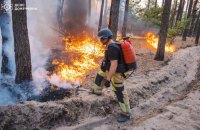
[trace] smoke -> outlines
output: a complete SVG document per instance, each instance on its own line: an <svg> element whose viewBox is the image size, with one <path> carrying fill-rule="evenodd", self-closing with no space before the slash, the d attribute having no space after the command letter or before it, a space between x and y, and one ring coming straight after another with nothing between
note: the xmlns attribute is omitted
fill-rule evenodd
<svg viewBox="0 0 200 130"><path fill-rule="evenodd" d="M1 51L0 52L0 69L2 66L2 61L1 63L2 59L2 51ZM0 51L1 49L2 47L2 37L0 36ZM1 28L0 30L0 34L1 34ZM0 71L1 72L1 69ZM1 76L1 73L0 74Z"/></svg>
<svg viewBox="0 0 200 130"><path fill-rule="evenodd" d="M5 88L1 88L0 86L0 97L1 101L0 99L0 105L5 105L12 104L16 102L15 98L12 97L12 93L9 93L11 92L7 89Z"/></svg>
<svg viewBox="0 0 200 130"><path fill-rule="evenodd" d="M35 89L37 94L38 93L47 86L43 83L47 80L48 80L48 72L46 69L46 65L48 61L52 48L56 48L56 44L58 44L56 40L58 37L58 33L52 28L56 28L56 4L57 4L55 0L45 0L39 1L31 0L27 0L27 7L29 8L33 8L36 10L27 10L27 15L28 29L30 45L31 52L32 68L33 78L33 82L35 85L36 89Z"/></svg>
<svg viewBox="0 0 200 130"><path fill-rule="evenodd" d="M84 30L86 29L86 25L88 13L88 2L87 2L84 0L65 0L64 3L63 19L64 27L65 28L67 32L71 33L76 34L80 32L82 31L80 30Z"/></svg>
<svg viewBox="0 0 200 130"><path fill-rule="evenodd" d="M3 41L2 37L0 39L1 44L0 49L0 67L2 67L2 50L4 50L5 54L8 58L8 61L7 68L9 68L11 72L10 72L13 77L15 76L15 66L14 49L14 43L12 27L12 23L11 20L12 22L11 10L10 10L6 12L1 11L0 20L1 18L0 23L1 36L2 36L5 37L6 39L4 43L4 45L2 45L2 39ZM4 3L2 4L7 5L5 4L10 3L10 0L4 0Z"/></svg>
<svg viewBox="0 0 200 130"><path fill-rule="evenodd" d="M27 0L27 8L34 8L38 10L27 10L28 29L31 53L32 66L33 78L33 83L35 87L36 92L38 93L47 86L44 83L48 77L47 76L48 72L46 70L45 66L47 62L48 58L50 54L50 50L53 48L56 43L54 42L57 36L57 34L52 28L55 23L56 18L54 17L56 8L56 0L43 0L41 1ZM12 76L8 76L4 75L0 76L0 100L1 98L0 105L12 104L17 101L22 100L22 101L27 99L29 95L28 93L30 92L25 86L32 88L33 85L24 83L17 86L14 82L15 72L16 72L14 56L14 43L13 36L12 23L11 10L1 17L1 26L5 29L0 31L4 36L8 37L8 39L3 49L4 49L9 60L8 65L12 72ZM0 61L2 61L2 52L1 53L2 45L2 36L0 39ZM2 62L0 62L0 67L1 65ZM10 2L9 0L5 2Z"/></svg>
<svg viewBox="0 0 200 130"><path fill-rule="evenodd" d="M12 22L11 11L9 11L5 12L1 11L0 20L0 35L1 33L0 40L0 71L1 71L2 63L2 50L4 50L4 54L6 55L8 59L7 68L9 68L10 72L11 75L1 75L1 73L0 74L0 105L12 104L13 103L16 101L16 98L12 96L12 94L9 90L10 87L14 87L14 83L12 81L14 80L15 72L15 66L14 49L14 43L12 27ZM5 0L4 3L5 4L10 2L10 0ZM4 44L2 40L4 39L2 38L3 36L6 40L5 39ZM3 44L5 45L2 45Z"/></svg>
<svg viewBox="0 0 200 130"><path fill-rule="evenodd" d="M49 61L53 49L57 49L62 45L61 40L62 38L58 32L59 28L56 15L57 11L57 0L43 0L39 1L33 0L26 0L27 4L27 18L29 39L31 52L32 64L33 81L30 85L24 84L16 85L14 82L14 78L16 70L15 69L14 46L12 26L11 11L9 13L9 19L5 20L10 22L8 25L3 25L10 27L6 34L9 36L9 40L7 44L5 49L7 54L9 58L9 68L11 68L13 73L12 77L4 76L0 76L0 80L2 79L3 82L0 81L0 100L1 98L0 105L12 104L22 99L22 101L27 99L29 95L26 89L30 89L23 86L27 86L31 88L34 87L34 94L39 94L43 89L49 85L48 82L63 88L72 88L79 83L73 84L61 81L55 73L50 78L47 69L48 68L47 64ZM73 34L77 34L92 27L96 30L98 26L99 12L98 7L92 7L92 15L90 19L91 21L88 20L88 3L84 0L64 0L63 17L63 23L64 27L68 33ZM2 49L2 41L0 37L0 46ZM90 26L95 22L94 26ZM0 55L1 57L1 50ZM1 67L1 61L0 64Z"/></svg>
<svg viewBox="0 0 200 130"><path fill-rule="evenodd" d="M47 69L48 68L47 64L50 60L54 49L59 49L62 44L61 41L63 37L60 37L58 21L57 20L57 10L58 0L45 0L39 1L31 0L27 0L27 8L36 8L37 10L27 12L28 24L29 37L31 49L31 53L33 73L33 81L36 87L36 92L38 93L50 84L45 84L46 81L49 81L50 83L63 88L72 88L72 85L64 81L59 80L55 73L50 78ZM88 9L87 2L82 0L64 0L63 11L63 16L62 21L65 29L68 33L76 35L86 29L87 29L87 21Z"/></svg>

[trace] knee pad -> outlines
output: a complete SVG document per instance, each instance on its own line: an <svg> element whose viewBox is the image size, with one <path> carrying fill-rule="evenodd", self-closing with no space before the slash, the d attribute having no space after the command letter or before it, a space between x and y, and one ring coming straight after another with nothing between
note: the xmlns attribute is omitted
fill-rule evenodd
<svg viewBox="0 0 200 130"><path fill-rule="evenodd" d="M124 89L124 86L120 87L116 87L115 89L116 89L115 93L119 102L124 103L124 97L123 93Z"/></svg>
<svg viewBox="0 0 200 130"><path fill-rule="evenodd" d="M104 77L99 74L98 73L95 80L95 84L98 86L100 86L102 81L103 81Z"/></svg>

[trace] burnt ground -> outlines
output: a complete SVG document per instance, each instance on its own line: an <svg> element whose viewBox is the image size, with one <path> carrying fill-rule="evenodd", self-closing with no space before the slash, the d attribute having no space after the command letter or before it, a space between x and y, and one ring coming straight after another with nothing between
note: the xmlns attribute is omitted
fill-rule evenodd
<svg viewBox="0 0 200 130"><path fill-rule="evenodd" d="M127 80L126 84L130 97L132 112L132 117L131 121L124 124L119 124L115 121L116 113L120 111L117 105L116 99L111 89L104 90L104 95L100 97L90 94L86 91L82 91L76 96L62 100L40 103L35 101L27 102L23 102L20 104L0 107L0 129L10 130L11 129L23 130L44 129L78 129L82 130L99 129L114 129L136 129L158 129L164 127L160 125L152 126L147 124L153 124L150 119L160 121L161 120L159 116L164 116L165 113L170 112L169 106L175 104L180 101L191 102L190 106L188 110L192 112L192 108L197 100L192 100L194 91L198 94L198 89L193 89L197 81L195 78L198 68L200 48L196 47L187 48L179 51L173 56L169 53L166 59L162 62L153 61L154 54L155 52L145 47L144 42L137 42L138 46L135 46L137 52L139 68L130 79ZM91 75L87 76L82 88L90 88L97 70L94 70ZM172 117L170 114L169 118L171 121L180 115L172 111ZM181 43L181 49L193 45L190 43ZM199 117L192 116L192 119L199 119ZM194 123L195 127L189 127L192 128L198 128L198 125ZM198 102L196 111L199 111ZM193 121L189 120L187 121L191 123ZM162 124L162 122L158 122L157 124ZM179 42L175 43L179 45ZM60 127L62 126L68 126L66 127Z"/></svg>

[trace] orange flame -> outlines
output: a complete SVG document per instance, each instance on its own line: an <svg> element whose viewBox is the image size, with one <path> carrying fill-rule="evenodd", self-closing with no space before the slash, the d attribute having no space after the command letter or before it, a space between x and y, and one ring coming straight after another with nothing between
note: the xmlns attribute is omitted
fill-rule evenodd
<svg viewBox="0 0 200 130"><path fill-rule="evenodd" d="M104 54L104 48L102 44L98 43L99 42L89 37L88 35L84 34L84 36L79 37L69 36L65 38L64 37L65 45L65 51L68 55L68 57L69 61L67 65L65 62L60 62L56 60L54 60L52 64L57 65L56 72L59 77L63 80L70 82L82 82L82 80L87 73L91 70L96 68L100 66L99 65L97 62L97 59L102 57Z"/></svg>
<svg viewBox="0 0 200 130"><path fill-rule="evenodd" d="M129 35L129 37L134 39L138 39L142 40L143 39L147 41L145 42L149 43L147 44L154 48L154 50L157 50L158 46L158 43L159 39L154 33L150 32L149 32L143 37L144 36L139 36ZM173 45L168 44L170 43L166 43L165 48L165 52L171 53L175 51L175 46ZM117 40L119 41L123 41L123 39L119 36L117 36Z"/></svg>
<svg viewBox="0 0 200 130"><path fill-rule="evenodd" d="M153 47L153 48L157 49L158 47L158 42L159 40L157 36L156 38L156 35L151 32L149 32L145 35L144 39L148 42L147 43ZM175 46L173 45L168 44L170 43L166 43L165 48L165 52L167 52L171 53L175 51Z"/></svg>

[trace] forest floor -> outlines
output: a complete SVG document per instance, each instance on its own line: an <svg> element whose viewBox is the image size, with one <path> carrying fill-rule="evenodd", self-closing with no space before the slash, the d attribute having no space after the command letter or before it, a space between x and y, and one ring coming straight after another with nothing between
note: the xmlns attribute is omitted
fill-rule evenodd
<svg viewBox="0 0 200 130"><path fill-rule="evenodd" d="M108 130L170 130L200 130L200 63L194 80L189 84L187 86L184 90L179 93L178 94L179 90L175 90L175 92L169 88L164 88L160 90L155 94L141 103L137 104L137 106L132 109L132 117L130 121L126 123L117 123L116 118L116 113L106 117L94 117L78 122L81 124L70 127L60 127L55 130L66 130L70 129L77 130L103 130L101 129ZM155 54L152 51L149 47L143 44L143 42L138 41L136 46L135 46L138 58L139 64L138 70L134 73L133 77L134 76L148 75L149 72L160 70L163 66L167 65L172 58L172 54L167 54L165 59L166 60L162 62L153 60ZM179 38L175 40L175 44L178 50L193 46L193 39L190 39L190 42L182 42ZM134 82L130 83L130 81L134 79L131 77L128 81L127 85L134 87ZM87 83L90 84L89 80L87 80Z"/></svg>
<svg viewBox="0 0 200 130"><path fill-rule="evenodd" d="M137 63L138 67L136 71L134 72L133 76L147 75L149 72L158 70L167 64L171 59L173 54L171 53L166 53L165 56L165 60L163 61L155 61L154 59L156 50L146 43L146 40L142 40L132 39L132 44L136 52L137 56ZM192 38L188 38L185 42L181 40L181 37L179 37L175 39L174 44L176 47L176 51L180 50L178 49L183 49L189 47L194 46L194 39ZM99 68L98 68L88 73L82 85L85 88L91 88L91 85L92 87L97 71L98 73ZM101 64L101 61L98 63Z"/></svg>
<svg viewBox="0 0 200 130"><path fill-rule="evenodd" d="M132 116L130 121L121 124L116 121L117 113L120 111L114 94L111 89L104 89L102 97L91 94L89 94L87 90L91 88L98 69L90 72L86 78L82 86L83 90L78 92L80 93L73 97L57 101L44 102L44 103L33 101L24 102L20 104L5 106L0 106L0 129L39 130L53 129L62 130L118 130L129 130L136 129L140 130L175 129L186 130L190 129L199 130L200 128L200 82L200 69L199 65L200 61L200 47L192 47L194 42L193 39L188 39L187 42L182 42L178 37L175 42L178 51L174 55L170 54L166 54L166 57L164 61L154 61L155 51L148 47L144 41L140 40L134 40L133 46L136 49L138 61L138 69L134 72L133 76L128 79L125 84L130 98Z"/></svg>

